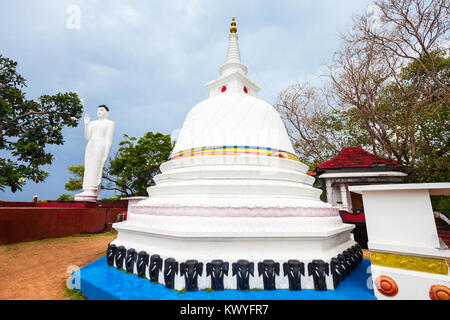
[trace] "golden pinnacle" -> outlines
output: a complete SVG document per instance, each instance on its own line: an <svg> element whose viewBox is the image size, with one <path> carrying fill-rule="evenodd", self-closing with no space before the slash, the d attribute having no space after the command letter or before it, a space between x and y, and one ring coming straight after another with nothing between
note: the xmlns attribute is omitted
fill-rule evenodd
<svg viewBox="0 0 450 320"><path fill-rule="evenodd" d="M233 34L236 34L237 32L237 30L235 18L234 16L232 19L230 32Z"/></svg>

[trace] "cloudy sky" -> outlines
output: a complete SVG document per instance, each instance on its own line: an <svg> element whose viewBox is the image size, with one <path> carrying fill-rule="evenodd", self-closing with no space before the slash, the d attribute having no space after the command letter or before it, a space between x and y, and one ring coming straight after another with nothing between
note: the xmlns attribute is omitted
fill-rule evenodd
<svg viewBox="0 0 450 320"><path fill-rule="evenodd" d="M340 46L339 33L348 30L353 15L364 13L370 0L323 0L235 1L171 0L165 1L131 0L0 0L0 54L19 62L18 71L28 80L27 97L35 99L44 94L54 94L58 92L76 91L85 102L85 111L94 119L97 105L105 104L111 108L110 119L116 122L116 132L111 154L115 152L124 133L138 138L148 131L170 134L181 127L188 112L196 104L209 96L204 84L218 77L219 67L224 63L231 17L236 16L242 60L249 70L249 77L262 88L259 97L273 104L278 93L289 85L301 80L319 81L323 66ZM69 179L68 166L83 164L85 144L82 124L77 129L64 129L65 145L48 147L57 159L49 169L50 176L44 184L28 183L21 193L0 192L0 200L31 201L35 194L41 199L54 199L65 192L64 185Z"/></svg>

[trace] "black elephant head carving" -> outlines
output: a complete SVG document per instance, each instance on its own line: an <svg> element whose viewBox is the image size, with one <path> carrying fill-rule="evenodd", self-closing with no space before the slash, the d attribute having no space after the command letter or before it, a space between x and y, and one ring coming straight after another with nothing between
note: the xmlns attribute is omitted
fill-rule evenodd
<svg viewBox="0 0 450 320"><path fill-rule="evenodd" d="M356 258L357 264L361 263L361 262L363 258L363 254L361 246L358 244L357 244L353 246L352 249Z"/></svg>
<svg viewBox="0 0 450 320"><path fill-rule="evenodd" d="M344 257L347 259L347 260L351 270L353 270L356 266L356 258L352 250L350 249L348 249L343 252Z"/></svg>
<svg viewBox="0 0 450 320"><path fill-rule="evenodd" d="M289 260L289 261L283 264L283 266L284 276L288 276L289 285L289 289L297 291L302 289L301 284L301 275L305 276L305 272L304 263L301 262L297 260Z"/></svg>
<svg viewBox="0 0 450 320"><path fill-rule="evenodd" d="M331 274L333 278L333 282L335 290L338 287L339 283L345 279L345 270L342 269L341 263L338 258L332 258L330 264Z"/></svg>
<svg viewBox="0 0 450 320"><path fill-rule="evenodd" d="M137 253L135 249L132 248L127 251L125 262L126 270L129 273L134 273L134 266L137 259Z"/></svg>
<svg viewBox="0 0 450 320"><path fill-rule="evenodd" d="M259 276L263 275L264 290L276 290L276 282L275 284L276 275L279 275L280 269L280 264L275 262L272 260L265 260L262 262L258 263L258 270Z"/></svg>
<svg viewBox="0 0 450 320"><path fill-rule="evenodd" d="M349 275L351 272L351 267L346 257L342 254L338 254L337 258L338 258L341 268L343 271L343 276L342 280L344 280L346 275Z"/></svg>
<svg viewBox="0 0 450 320"><path fill-rule="evenodd" d="M327 289L326 280L326 276L329 275L329 264L324 262L323 260L313 260L312 262L308 264L308 274L309 276L313 276L315 290L322 291L328 290Z"/></svg>
<svg viewBox="0 0 450 320"><path fill-rule="evenodd" d="M167 258L164 262L164 276L165 284L166 288L170 289L174 289L175 283L175 277L178 273L178 268L179 264L178 263L175 259L171 258Z"/></svg>
<svg viewBox="0 0 450 320"><path fill-rule="evenodd" d="M159 282L159 274L162 269L163 260L162 259L159 255L152 255L150 259L149 269L150 281L153 282Z"/></svg>
<svg viewBox="0 0 450 320"><path fill-rule="evenodd" d="M224 262L221 260L214 260L211 262L206 264L206 275L211 277L211 289L217 291L223 291L224 289L224 275L228 275L229 268L229 264L228 262Z"/></svg>
<svg viewBox="0 0 450 320"><path fill-rule="evenodd" d="M123 263L125 259L126 255L126 248L123 246L121 246L117 248L117 250L115 258L116 265L117 269L123 269Z"/></svg>
<svg viewBox="0 0 450 320"><path fill-rule="evenodd" d="M254 277L254 263L246 260L240 260L235 263L232 264L232 268L233 276L237 275L236 276L237 282L237 290L248 290L250 289L249 284L249 279L250 275Z"/></svg>
<svg viewBox="0 0 450 320"><path fill-rule="evenodd" d="M359 255L355 247L354 246L349 249L348 249L352 258L353 265L353 269L354 269L358 266L359 262L360 264Z"/></svg>
<svg viewBox="0 0 450 320"><path fill-rule="evenodd" d="M117 246L113 244L109 244L108 246L107 253L106 257L108 266L114 266L114 262L117 250Z"/></svg>
<svg viewBox="0 0 450 320"><path fill-rule="evenodd" d="M146 275L146 269L149 263L149 254L146 253L148 252L142 251L140 252L139 252L137 260L137 272L139 277L143 277L143 279Z"/></svg>
<svg viewBox="0 0 450 320"><path fill-rule="evenodd" d="M185 262L180 264L180 275L185 277L185 286L187 291L198 291L198 276L201 276L203 271L203 263L200 263L196 260L189 260Z"/></svg>

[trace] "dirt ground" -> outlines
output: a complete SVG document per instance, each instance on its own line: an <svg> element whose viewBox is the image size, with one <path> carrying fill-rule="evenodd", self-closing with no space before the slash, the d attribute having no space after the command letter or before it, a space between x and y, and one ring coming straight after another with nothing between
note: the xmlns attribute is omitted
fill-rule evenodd
<svg viewBox="0 0 450 320"><path fill-rule="evenodd" d="M82 267L105 255L108 244L116 237L116 233L111 232L100 235L86 235L44 240L0 246L0 300L59 300L70 299L65 290L65 284L70 275L67 271L72 266Z"/></svg>
<svg viewBox="0 0 450 320"><path fill-rule="evenodd" d="M72 266L82 267L105 255L108 243L117 238L115 231L100 235L84 235L22 243L0 246L0 300L60 300L71 299L66 293L65 284L70 275L67 270ZM369 258L369 253L364 249L364 258Z"/></svg>

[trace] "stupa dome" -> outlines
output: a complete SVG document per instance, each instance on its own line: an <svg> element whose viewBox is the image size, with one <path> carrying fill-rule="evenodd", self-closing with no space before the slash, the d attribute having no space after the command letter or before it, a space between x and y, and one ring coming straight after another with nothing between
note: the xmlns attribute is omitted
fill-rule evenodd
<svg viewBox="0 0 450 320"><path fill-rule="evenodd" d="M243 93L230 93L224 92L199 103L189 112L177 140L173 154L194 148L225 146L237 146L262 147L285 151L294 154L293 148L288 136L284 125L278 113L271 105L256 97Z"/></svg>

